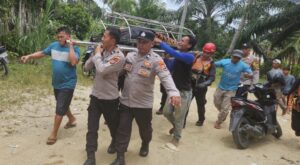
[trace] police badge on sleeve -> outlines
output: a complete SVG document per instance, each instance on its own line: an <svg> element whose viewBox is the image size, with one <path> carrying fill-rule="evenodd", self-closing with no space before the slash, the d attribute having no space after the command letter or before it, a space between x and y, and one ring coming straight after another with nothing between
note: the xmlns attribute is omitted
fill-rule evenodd
<svg viewBox="0 0 300 165"><path fill-rule="evenodd" d="M132 70L132 63L128 61L126 61L124 66L124 70L125 70L129 72Z"/></svg>

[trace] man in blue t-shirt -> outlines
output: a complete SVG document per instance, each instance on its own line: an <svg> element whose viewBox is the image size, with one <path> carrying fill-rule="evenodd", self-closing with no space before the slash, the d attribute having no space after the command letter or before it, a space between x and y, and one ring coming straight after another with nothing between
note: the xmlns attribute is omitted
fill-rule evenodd
<svg viewBox="0 0 300 165"><path fill-rule="evenodd" d="M57 31L57 37L58 41L51 43L46 49L21 57L21 61L24 63L31 59L38 59L47 56L51 56L52 60L52 84L54 89L54 93L56 101L56 112L54 126L52 131L50 135L47 140L47 144L51 145L55 143L57 139L57 134L64 115L68 115L67 116L69 120L65 126L64 129L70 128L76 126L75 119L69 108L73 95L77 80L76 69L76 64L78 63L79 59L80 52L78 47L73 46L73 42L67 43L66 41L71 39L70 30L66 27L60 27Z"/></svg>
<svg viewBox="0 0 300 165"><path fill-rule="evenodd" d="M231 97L235 96L235 94L239 84L241 74L249 78L252 78L252 73L251 68L247 64L242 61L241 60L243 53L242 51L238 50L233 50L231 59L223 59L219 61L215 62L216 67L221 67L224 69L223 70L219 84L214 94L214 103L219 112L218 116L218 120L216 122L214 127L217 129L221 129L221 125L226 119L227 115L230 110L231 106Z"/></svg>

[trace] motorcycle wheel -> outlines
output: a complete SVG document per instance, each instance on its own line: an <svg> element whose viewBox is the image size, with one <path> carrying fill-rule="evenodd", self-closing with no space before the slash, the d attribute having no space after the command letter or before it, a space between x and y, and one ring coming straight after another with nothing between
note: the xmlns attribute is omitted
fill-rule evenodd
<svg viewBox="0 0 300 165"><path fill-rule="evenodd" d="M250 143L250 136L247 132L243 131L243 127L247 124L249 124L249 122L246 118L242 117L238 123L237 127L236 128L232 133L234 142L237 146L240 149L244 149L248 148L248 147Z"/></svg>
<svg viewBox="0 0 300 165"><path fill-rule="evenodd" d="M8 74L8 68L6 64L6 63L1 60L0 63L0 70L1 74L0 72L1 76L7 76Z"/></svg>
<svg viewBox="0 0 300 165"><path fill-rule="evenodd" d="M85 76L89 76L90 75L89 71L85 71L84 68L84 64L83 62L81 66L82 72L82 74Z"/></svg>
<svg viewBox="0 0 300 165"><path fill-rule="evenodd" d="M277 120L277 125L274 133L272 133L273 136L278 139L282 136L282 130L280 125Z"/></svg>

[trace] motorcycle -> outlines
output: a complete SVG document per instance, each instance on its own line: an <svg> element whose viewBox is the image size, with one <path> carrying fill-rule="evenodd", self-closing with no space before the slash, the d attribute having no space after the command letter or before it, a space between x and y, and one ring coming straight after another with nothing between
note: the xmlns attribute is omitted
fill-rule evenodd
<svg viewBox="0 0 300 165"><path fill-rule="evenodd" d="M96 72L95 73L95 68L92 69L87 71L87 70L84 69L84 66L86 62L90 57L90 55L91 57L93 53L95 48L93 47L95 46L88 46L87 50L85 51L84 56L82 59L82 63L81 68L82 66L82 72L84 76L89 76L87 77L92 76L94 77Z"/></svg>
<svg viewBox="0 0 300 165"><path fill-rule="evenodd" d="M8 57L8 55L4 46L0 46L0 72L1 72L0 74L3 76L7 76L8 74L8 68L7 63L8 65L9 61L7 57Z"/></svg>
<svg viewBox="0 0 300 165"><path fill-rule="evenodd" d="M272 134L275 138L279 139L282 135L282 130L280 125L276 117L276 98L275 91L268 86L269 85L255 84L253 88L246 91L240 96L236 96L231 98L231 102L232 110L230 116L230 125L229 129L232 134L234 142L239 149L246 149L249 145L252 138L261 138L267 135ZM245 98L244 94L249 93L247 92L253 93L257 99L256 101L252 101Z"/></svg>

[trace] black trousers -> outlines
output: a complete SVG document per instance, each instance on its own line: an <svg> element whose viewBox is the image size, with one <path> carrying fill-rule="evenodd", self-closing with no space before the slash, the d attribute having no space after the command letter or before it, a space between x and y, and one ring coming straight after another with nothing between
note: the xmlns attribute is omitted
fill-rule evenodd
<svg viewBox="0 0 300 165"><path fill-rule="evenodd" d="M203 122L204 122L205 118L205 105L207 101L206 98L207 89L209 88L205 87L207 88L198 88L200 89L193 88L192 91L192 101L194 97L195 97L197 105L198 119L198 121ZM186 119L188 115L189 110L188 110L185 117L184 126L185 128L186 123Z"/></svg>
<svg viewBox="0 0 300 165"><path fill-rule="evenodd" d="M131 135L132 127L132 122L135 117L135 119L139 129L140 138L142 139L142 143L146 144L150 143L150 142L152 138L152 123L151 125L152 117L152 109L150 108L131 108L124 105L120 104L119 110L120 118L119 126L118 127L116 136L116 140L115 147L116 145L116 150L118 153L122 153L126 152L129 144Z"/></svg>
<svg viewBox="0 0 300 165"><path fill-rule="evenodd" d="M86 135L86 151L89 152L94 152L97 150L98 144L98 137L99 121L102 113L108 125L113 142L115 141L116 130L117 130L119 119L118 111L119 99L111 100L101 100L91 95L90 98L90 104L88 108L88 131Z"/></svg>
<svg viewBox="0 0 300 165"><path fill-rule="evenodd" d="M167 98L167 94L165 89L163 85L161 83L160 86L160 91L162 94L160 105L161 105L159 109L159 111L163 111L163 108L166 102Z"/></svg>
<svg viewBox="0 0 300 165"><path fill-rule="evenodd" d="M293 109L292 111L291 124L292 129L294 130L297 136L300 136L300 112L297 111Z"/></svg>
<svg viewBox="0 0 300 165"><path fill-rule="evenodd" d="M125 79L125 75L122 75L118 77L118 90L121 91L123 90L124 86Z"/></svg>

